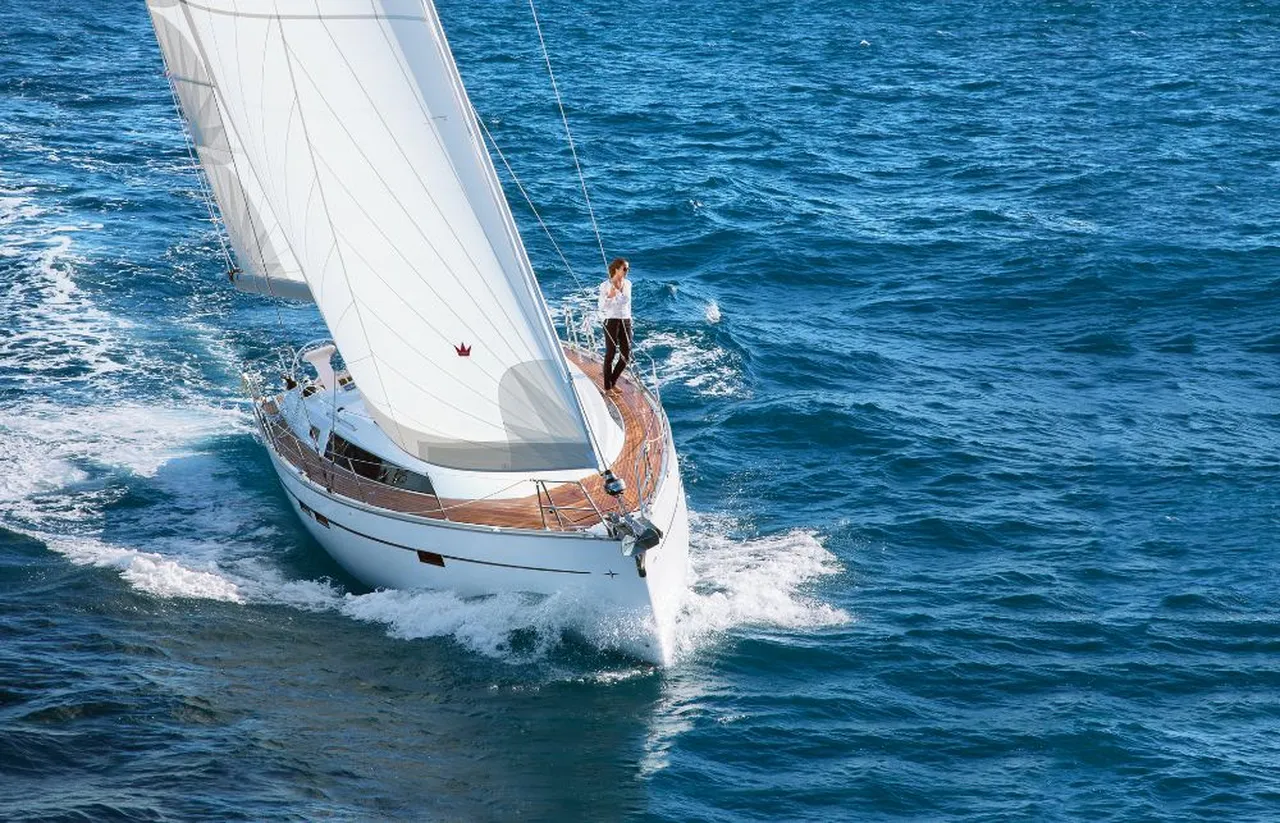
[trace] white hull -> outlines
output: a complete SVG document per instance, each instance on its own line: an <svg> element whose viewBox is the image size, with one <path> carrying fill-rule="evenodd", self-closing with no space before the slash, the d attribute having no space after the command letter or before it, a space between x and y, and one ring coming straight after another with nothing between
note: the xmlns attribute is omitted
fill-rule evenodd
<svg viewBox="0 0 1280 823"><path fill-rule="evenodd" d="M641 577L635 559L622 554L620 542L603 534L503 528L463 524L382 510L330 492L283 459L264 437L275 468L294 507L308 531L343 568L366 585L377 588L412 589L447 589L466 597L518 592L546 595L559 594L580 598L610 624L611 646L656 665L671 665L674 657L674 621L686 591L688 563L688 519L685 498L672 448L670 461L651 503L649 518L664 532L660 544L644 553L645 576Z"/></svg>

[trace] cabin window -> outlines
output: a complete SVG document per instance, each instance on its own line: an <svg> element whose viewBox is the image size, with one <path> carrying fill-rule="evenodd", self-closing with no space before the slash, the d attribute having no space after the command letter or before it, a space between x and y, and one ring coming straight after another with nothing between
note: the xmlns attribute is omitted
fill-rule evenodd
<svg viewBox="0 0 1280 823"><path fill-rule="evenodd" d="M383 461L375 455L343 438L336 434L332 434L327 445L325 457L340 466L368 479L377 480L382 470Z"/></svg>
<svg viewBox="0 0 1280 823"><path fill-rule="evenodd" d="M324 456L338 465L366 478L391 486L419 493L434 494L434 489L428 477L391 463L356 445L336 434L331 434Z"/></svg>

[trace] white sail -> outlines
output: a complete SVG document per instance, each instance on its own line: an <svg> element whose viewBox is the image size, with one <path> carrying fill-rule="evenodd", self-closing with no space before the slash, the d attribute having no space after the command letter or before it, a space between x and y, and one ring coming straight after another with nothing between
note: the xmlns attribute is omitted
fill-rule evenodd
<svg viewBox="0 0 1280 823"><path fill-rule="evenodd" d="M596 468L599 463L561 350L433 7L422 0L147 0L155 20L184 22L202 75L195 76L182 106L199 125L214 121L201 112L214 109L222 132L201 135L202 158L230 145L230 169L267 227L265 239L276 260L291 252L377 424L402 448L432 464L460 469L497 471ZM217 105L209 106L195 89L211 89Z"/></svg>
<svg viewBox="0 0 1280 823"><path fill-rule="evenodd" d="M150 3L153 24L198 157L215 199L240 269L231 272L232 283L241 290L299 300L310 300L311 296L304 277L282 234L278 220L266 202L233 132L223 124L215 89L194 42L184 14L176 2Z"/></svg>

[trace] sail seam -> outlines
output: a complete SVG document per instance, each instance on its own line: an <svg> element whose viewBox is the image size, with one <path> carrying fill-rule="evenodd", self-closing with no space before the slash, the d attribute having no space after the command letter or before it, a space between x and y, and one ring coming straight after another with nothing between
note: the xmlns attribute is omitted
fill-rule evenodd
<svg viewBox="0 0 1280 823"><path fill-rule="evenodd" d="M368 13L364 14L324 14L318 10L313 14L292 13L288 14L278 13L247 12L236 9L232 10L215 8L181 0L184 4L207 13L227 17L275 21L292 20L321 20L325 19L342 20L368 20L379 19L402 20L414 20L421 19L413 15Z"/></svg>
<svg viewBox="0 0 1280 823"><path fill-rule="evenodd" d="M323 186L319 179L319 174L314 147L310 140L302 107L298 106L297 110L299 122L308 151L315 176L315 184L319 192L322 209L326 218L346 284L349 299L355 304L355 291L351 288L350 278L338 242L338 235L325 196ZM283 48L283 52L295 101L299 99L289 46L282 22L277 20L277 27ZM379 389L382 400L390 407L391 403L386 390L386 383L382 376L380 358L371 357L373 369L379 384ZM360 308L355 305L355 314L367 351L373 352ZM366 403L369 397L365 392Z"/></svg>
<svg viewBox="0 0 1280 823"><path fill-rule="evenodd" d="M452 153L448 149L437 125L436 119L431 113L430 109L426 106L425 101L420 94L415 94L415 98L437 144L448 163L460 190L464 193L469 204L471 203L471 198L467 194L467 188L463 181L462 176L458 169ZM408 83L416 88L417 84L413 80L403 60L403 50L396 48L392 43L385 28L380 26L380 30L391 51L396 57L397 66L400 70L402 75ZM482 231L492 253L499 266L505 272L505 267L503 267L499 251L486 231L482 227ZM439 207L429 189L418 174L415 167L415 174L425 193L439 211ZM436 52L442 56L442 62L448 63L451 58L448 53L447 45L441 42L440 47ZM479 272L478 266L467 251L459 238L459 244L462 248L468 259ZM450 228L451 233L458 239L456 233L453 228L446 215L442 212L440 212L446 223ZM431 22L424 16L418 20L434 32ZM485 279L484 284L490 295L497 299L490 284ZM403 156L404 151L398 140L392 137L392 140L401 151ZM504 307L502 311L507 320L511 321L511 317ZM457 282L456 273L450 269L450 274L455 277L455 282ZM518 252L516 252L517 266L519 265ZM508 232L508 241L512 240ZM522 319L529 320L527 316ZM360 84L362 89L364 84ZM520 314L524 315L523 310Z"/></svg>
<svg viewBox="0 0 1280 823"><path fill-rule="evenodd" d="M179 5L181 15L194 39L192 44L196 50L195 57L199 60L202 70L211 75L211 65L198 36L195 35L196 28L189 9L193 4L180 0ZM211 82L206 85L213 90L213 102L223 127L224 132L233 135L236 142L241 148L240 154L244 153L244 143L232 119L223 116L225 105L221 88L215 83ZM227 154L235 176L235 182L246 205L246 213L253 229L253 216L248 210L249 198L242 181L236 152L228 138L227 143ZM254 230L254 240L262 266L263 277L267 282L268 296L277 297L262 248L260 235ZM299 266L299 274L301 274L300 261L290 242L282 233L282 238L290 255ZM253 164L249 162L249 172L253 175L264 195L266 191ZM278 324L283 329L283 323L278 304L275 308ZM226 223L224 215L223 224L225 230Z"/></svg>
<svg viewBox="0 0 1280 823"><path fill-rule="evenodd" d="M387 126L386 121L378 111L376 106L345 55L338 48L338 52L352 79L374 111L389 138L409 167L413 170L413 174L424 194L434 207L465 257L509 324L514 327L518 325L511 316L493 291L477 261L472 257L444 210L440 206L399 141ZM334 110L314 79L304 67L300 70L319 93L319 97L324 103L326 108L337 122L340 128L350 141L355 150L366 163L384 189L415 228L419 237L432 249L452 278L472 300L472 304L478 309L483 309L466 288L466 284L451 267L444 263L444 256L418 226L411 213L404 203L387 183L385 179L345 125ZM372 224L409 267L419 280L439 298L439 293L431 287L430 283L412 263L402 249L371 220ZM527 358L527 347L514 345L509 337L502 332L500 328L495 328L496 332L511 353L518 358ZM335 47L337 46L326 24L324 27ZM467 325L468 331L475 335L475 330ZM404 304L412 309L412 305L400 298ZM465 191L459 180L459 188ZM446 148L440 143L442 150Z"/></svg>
<svg viewBox="0 0 1280 823"><path fill-rule="evenodd" d="M404 343L405 347L426 359L426 355L388 323L382 320L374 310L353 294L352 303L359 302L363 307L371 310L374 317L378 320L379 324ZM501 411L502 407L497 400L480 392L472 386L450 374L443 372L444 376L449 378L470 391L476 396L492 404ZM429 320L415 311L415 315L429 328L433 331L443 340L448 340ZM429 396L438 397L420 383L406 376L406 381ZM377 275L375 267L369 266L370 272L390 291L398 297L398 293L384 280ZM497 383L500 382L500 378L478 364L477 368ZM353 248L352 252L359 259L368 266L368 262L357 252ZM475 419L481 421L488 425L493 424L475 415L469 415ZM523 420L519 421L528 424L536 421Z"/></svg>
<svg viewBox="0 0 1280 823"><path fill-rule="evenodd" d="M235 151L226 135L228 128L228 118L223 117L223 103L220 91L216 84L211 83L213 103L224 132L224 138L227 142L227 152L235 179L234 183L239 189L241 198L245 205L244 209L258 254L258 261L267 284L268 296L277 297L262 248L261 237L253 215L249 209L250 200L241 179ZM210 74L210 63L197 37L194 45L198 52L196 56L206 74ZM195 27L185 3L181 3L183 17L189 29L194 33ZM278 325L283 329L283 319L278 305L274 305L274 310ZM222 215L223 230L227 232L225 215ZM239 141L238 132L231 126L235 139Z"/></svg>
<svg viewBox="0 0 1280 823"><path fill-rule="evenodd" d="M414 304L407 300L386 280L379 275L375 267L353 250L354 254L367 266L372 276L385 286L390 293L405 307L443 340L451 342L450 338L422 315ZM385 240L388 248L404 261L411 270L418 272L404 251L381 228L368 212L352 197L353 206L365 216L376 233ZM419 277L420 282L433 294L439 303L446 304L445 300L426 278ZM480 337L479 333L464 320L458 317L458 321L472 337ZM517 350L504 336L503 340L513 355L521 358L525 354ZM342 191L350 196L351 192L335 175L335 182ZM319 162L332 172L330 164L322 158L317 158ZM496 381L499 377L485 370L486 375Z"/></svg>
<svg viewBox="0 0 1280 823"><path fill-rule="evenodd" d="M544 297L538 285L532 266L508 205L500 214L505 229L518 255L525 287L529 295L540 308L539 320L547 337L555 346L553 362L557 365L563 385L567 390L596 459L597 469L604 471L607 462L572 377ZM475 109L471 106L455 62L450 60L448 64L450 80L464 117L470 116L469 129L473 135L472 149L480 161L484 176L495 198L505 204L505 197L491 159L485 150L474 126ZM423 9L431 9L431 24L444 52L449 53L447 36L430 0L422 0Z"/></svg>

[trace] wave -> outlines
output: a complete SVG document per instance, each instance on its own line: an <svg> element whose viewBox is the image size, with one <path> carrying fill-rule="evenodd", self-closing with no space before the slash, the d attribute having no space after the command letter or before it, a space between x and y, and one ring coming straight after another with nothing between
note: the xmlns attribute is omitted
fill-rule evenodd
<svg viewBox="0 0 1280 823"><path fill-rule="evenodd" d="M706 304L704 311L704 315L707 322L711 324L717 324L722 320L722 315L718 302L713 299Z"/></svg>
<svg viewBox="0 0 1280 823"><path fill-rule="evenodd" d="M83 260L73 249L75 233L100 230L101 223L71 225L60 222L61 214L35 204L31 188L0 189L0 262L23 269L20 275L6 278L0 288L0 304L5 308L7 333L0 338L0 363L4 364L7 380L41 390L51 382L85 381L100 390L109 388L130 357L146 357L122 344L122 334L130 324L99 309L76 285L72 273Z"/></svg>
<svg viewBox="0 0 1280 823"><path fill-rule="evenodd" d="M744 398L749 396L741 357L717 344L709 333L698 331L662 331L650 334L638 341L637 350L652 360L656 366L658 385L663 388L678 385L691 390L698 396L712 398Z"/></svg>
<svg viewBox="0 0 1280 823"><path fill-rule="evenodd" d="M691 513L691 559L695 579L677 622L678 655L687 656L717 638L738 629L752 627L801 631L845 624L852 620L848 612L825 603L809 592L819 579L842 572L838 559L824 545L821 533L811 529L793 529L779 534L744 537L741 523L728 515Z"/></svg>
<svg viewBox="0 0 1280 823"><path fill-rule="evenodd" d="M851 615L809 594L810 587L822 577L839 573L842 567L814 530L793 530L777 535L739 537L741 524L729 515L694 515L691 520L691 561L695 578L677 619L677 660L687 659L739 628L767 628L800 631L848 623ZM380 591L362 595L347 595L339 608L344 614L357 619L386 624L390 636L407 639L450 637L472 651L493 657L524 661L544 657L571 635L599 647L608 647L615 633L629 628L608 623L592 605L568 594L543 598L528 595L506 594L482 598L462 598L448 591Z"/></svg>
<svg viewBox="0 0 1280 823"><path fill-rule="evenodd" d="M0 424L0 523L39 540L75 564L114 570L132 589L153 597L203 599L243 605L267 604L338 613L351 619L382 624L391 638L449 638L475 653L515 662L545 659L570 642L606 649L626 627L612 623L592 606L568 595L545 598L517 595L465 599L446 591L349 592L329 580L297 579L279 558L303 533L284 525L293 520L227 450L250 449L251 417L229 389L190 386L175 376L167 399L155 403L126 393L139 375L173 372L169 360L183 355L147 345L145 331L102 309L75 282L77 267L88 262L75 252L74 235L95 225L69 226L57 211L39 208L24 189L0 189L0 263L25 269L0 290L0 301L15 331L0 344L0 365L14 380L40 386L40 392L21 392ZM798 630L847 620L849 616L804 594L811 582L840 568L817 533L803 530L763 536L750 536L736 520L716 515L694 516L691 543L694 580L678 622L679 655L686 658L740 627L761 626ZM662 355L658 382L683 385L708 397L744 394L740 358L716 344L710 330L650 334L640 347ZM186 347L218 348L207 329L196 319L181 321ZM581 311L589 306L589 294L567 299Z"/></svg>
<svg viewBox="0 0 1280 823"><path fill-rule="evenodd" d="M135 406L75 411L46 406L8 419L0 445L0 460L16 468L0 482L0 518L77 564L113 569L135 590L160 598L198 598L246 605L267 604L339 613L353 619L383 624L390 638L449 638L475 653L512 662L542 661L568 643L581 642L603 649L626 627L613 624L588 603L566 594L546 598L514 594L464 599L449 591L399 591L349 592L331 581L291 578L276 559L291 537L281 531L271 497L259 497L217 448L229 431L244 436L251 425L241 410L204 407L158 409ZM677 621L678 659L687 659L737 630L754 627L799 631L848 622L849 615L808 593L814 582L841 569L816 531L799 529L771 535L750 535L739 521L724 515L693 514L691 525L692 585ZM159 500L152 505L116 510L122 487L143 483Z"/></svg>

